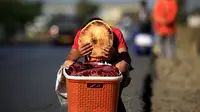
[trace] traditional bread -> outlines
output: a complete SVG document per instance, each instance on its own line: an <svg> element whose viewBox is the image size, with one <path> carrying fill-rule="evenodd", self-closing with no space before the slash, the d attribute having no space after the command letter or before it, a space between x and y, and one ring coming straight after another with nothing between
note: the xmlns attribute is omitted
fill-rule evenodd
<svg viewBox="0 0 200 112"><path fill-rule="evenodd" d="M95 20L89 23L81 30L80 35L78 42L79 45L82 45L86 43L92 43L93 45L93 49L91 55L90 53L90 57L98 57L98 58L103 56L104 55L102 49L104 47L108 45L112 46L113 44L113 38L114 40L113 33L111 27L102 21L100 20Z"/></svg>

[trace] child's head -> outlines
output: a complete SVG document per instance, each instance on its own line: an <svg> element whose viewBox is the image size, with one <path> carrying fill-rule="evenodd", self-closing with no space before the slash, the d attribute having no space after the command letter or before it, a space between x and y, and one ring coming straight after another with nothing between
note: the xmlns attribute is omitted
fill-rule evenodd
<svg viewBox="0 0 200 112"><path fill-rule="evenodd" d="M83 28L84 27L89 23L95 20L99 20L103 21L104 20L98 17L93 17L91 18L84 23L82 27Z"/></svg>

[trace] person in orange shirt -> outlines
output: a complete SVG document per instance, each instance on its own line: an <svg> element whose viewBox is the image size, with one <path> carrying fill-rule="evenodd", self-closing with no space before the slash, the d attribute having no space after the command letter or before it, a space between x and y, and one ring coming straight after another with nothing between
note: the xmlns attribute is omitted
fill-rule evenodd
<svg viewBox="0 0 200 112"><path fill-rule="evenodd" d="M154 30L157 36L156 37L155 45L155 49L159 48L158 52L158 56L163 57L171 58L174 57L175 53L175 37L176 29L175 22L177 14L178 9L177 2L176 0L156 0L156 1L153 8L153 14L152 12L153 18L153 24Z"/></svg>

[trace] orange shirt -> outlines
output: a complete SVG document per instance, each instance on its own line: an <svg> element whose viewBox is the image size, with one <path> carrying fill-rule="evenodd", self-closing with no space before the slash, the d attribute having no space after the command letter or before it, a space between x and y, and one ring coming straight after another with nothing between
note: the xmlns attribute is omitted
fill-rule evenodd
<svg viewBox="0 0 200 112"><path fill-rule="evenodd" d="M178 7L177 5L177 1L175 0L156 0L156 2L153 9L154 26L154 28L155 32L161 35L171 35L175 34L176 30L175 25L175 21L177 14ZM162 23L165 21L165 24Z"/></svg>

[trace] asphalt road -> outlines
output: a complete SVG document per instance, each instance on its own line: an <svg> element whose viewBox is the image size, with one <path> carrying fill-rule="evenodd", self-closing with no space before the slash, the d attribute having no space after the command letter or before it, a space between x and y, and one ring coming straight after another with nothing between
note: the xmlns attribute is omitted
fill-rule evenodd
<svg viewBox="0 0 200 112"><path fill-rule="evenodd" d="M47 45L32 45L30 46L0 46L0 107L0 112L60 112L61 107L58 100L54 90L56 78L57 71L64 60L69 51L70 47L64 46L66 47L55 47ZM141 97L145 88L143 88L144 84L144 79L148 73L149 63L149 57L134 57L130 51L131 56L133 59L133 66L135 70L131 72L132 81L129 87L125 88L123 92L123 96L122 97L127 109L127 112L137 112L142 111L143 105L144 104Z"/></svg>

